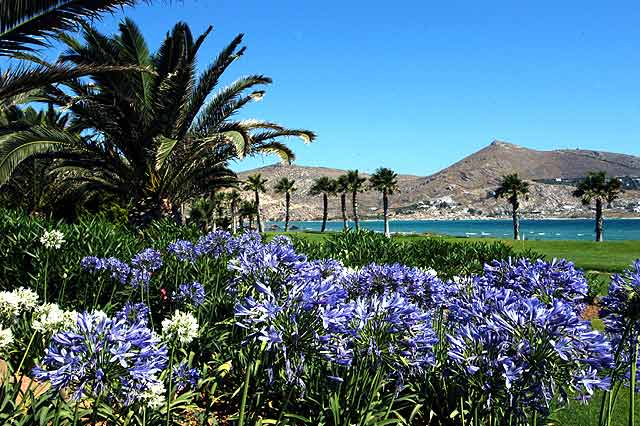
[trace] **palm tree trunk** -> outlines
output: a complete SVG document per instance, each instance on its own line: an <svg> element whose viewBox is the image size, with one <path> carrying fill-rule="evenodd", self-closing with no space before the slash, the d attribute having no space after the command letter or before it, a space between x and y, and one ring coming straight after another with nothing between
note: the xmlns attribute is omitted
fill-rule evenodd
<svg viewBox="0 0 640 426"><path fill-rule="evenodd" d="M343 221L343 230L346 231L348 230L348 223L346 209L346 193L342 193L341 196L341 210Z"/></svg>
<svg viewBox="0 0 640 426"><path fill-rule="evenodd" d="M596 242L603 242L603 210L602 199L596 199L596 213L595 224Z"/></svg>
<svg viewBox="0 0 640 426"><path fill-rule="evenodd" d="M262 233L263 231L260 212L259 193L258 191L255 191L256 214L257 227L258 231L258 232Z"/></svg>
<svg viewBox="0 0 640 426"><path fill-rule="evenodd" d="M236 235L237 229L237 214L236 216L237 203L234 199L231 203L230 207L231 213L230 211L231 217L232 233Z"/></svg>
<svg viewBox="0 0 640 426"><path fill-rule="evenodd" d="M390 233L388 215L388 210L389 204L388 195L386 191L383 191L383 204L384 226L384 234L386 237L390 237Z"/></svg>
<svg viewBox="0 0 640 426"><path fill-rule="evenodd" d="M519 207L519 202L517 201L513 203L512 207L513 230L514 228L514 240L519 240L520 238L520 227L518 211Z"/></svg>
<svg viewBox="0 0 640 426"><path fill-rule="evenodd" d="M352 192L352 202L354 221L355 229L358 230L360 229L359 223L358 206L357 196L357 192L353 191L355 192Z"/></svg>
<svg viewBox="0 0 640 426"><path fill-rule="evenodd" d="M321 232L325 232L327 220L328 218L328 197L327 193L323 193L323 220L321 228Z"/></svg>
<svg viewBox="0 0 640 426"><path fill-rule="evenodd" d="M290 194L288 191L285 195L285 227L284 231L287 232L289 228L289 221L290 215L289 217L290 199Z"/></svg>
<svg viewBox="0 0 640 426"><path fill-rule="evenodd" d="M216 231L217 229L217 214L215 206L215 203L211 212L212 218L212 227L213 231Z"/></svg>
<svg viewBox="0 0 640 426"><path fill-rule="evenodd" d="M146 227L153 221L162 217L163 213L162 205L161 201L152 196L141 198L134 200L132 208L129 210L128 219L129 223L133 228L138 229Z"/></svg>

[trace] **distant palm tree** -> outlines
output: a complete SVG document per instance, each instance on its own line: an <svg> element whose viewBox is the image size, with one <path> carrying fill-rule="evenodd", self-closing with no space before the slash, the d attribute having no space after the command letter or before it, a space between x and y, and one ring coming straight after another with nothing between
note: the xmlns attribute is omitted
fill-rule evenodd
<svg viewBox="0 0 640 426"><path fill-rule="evenodd" d="M290 201L291 193L296 191L297 189L295 186L295 180L282 177L276 184L274 188L276 193L285 195L285 226L284 231L287 232L289 228L290 210Z"/></svg>
<svg viewBox="0 0 640 426"><path fill-rule="evenodd" d="M219 220L223 218L224 214L223 212L225 205L226 201L226 197L224 193L219 191L214 191L211 195L211 201L213 206L212 215L212 227L215 232L217 228Z"/></svg>
<svg viewBox="0 0 640 426"><path fill-rule="evenodd" d="M495 198L506 198L512 206L512 214L514 234L514 240L520 240L519 219L520 198L528 199L529 187L529 183L521 180L517 173L504 176L499 188L496 189L495 194Z"/></svg>
<svg viewBox="0 0 640 426"><path fill-rule="evenodd" d="M238 229L238 206L241 200L241 196L239 192L234 190L226 194L229 202L231 221L231 225L232 233L235 234Z"/></svg>
<svg viewBox="0 0 640 426"><path fill-rule="evenodd" d="M358 230L360 229L359 222L358 203L357 198L357 194L360 192L366 191L366 186L364 185L367 179L363 177L359 176L358 170L349 170L346 175L347 185L348 190L352 196L352 204L355 229Z"/></svg>
<svg viewBox="0 0 640 426"><path fill-rule="evenodd" d="M583 205L589 205L593 199L596 203L595 224L596 241L599 242L603 241L603 227L604 223L603 212L603 202L606 202L608 206L616 199L618 198L621 191L622 182L617 178L613 178L607 179L606 172L602 171L589 173L584 180L580 182L572 195L577 198L581 198Z"/></svg>
<svg viewBox="0 0 640 426"><path fill-rule="evenodd" d="M208 232L210 228L211 220L215 206L210 198L204 198L204 197L194 201L191 206L189 217L189 223L193 223L205 232Z"/></svg>
<svg viewBox="0 0 640 426"><path fill-rule="evenodd" d="M384 230L384 236L390 236L388 216L389 201L387 197L398 189L397 174L392 170L388 168L378 168L370 178L370 183L372 188L382 193L383 197Z"/></svg>
<svg viewBox="0 0 640 426"><path fill-rule="evenodd" d="M322 194L323 198L323 219L321 228L321 232L325 232L328 215L328 196L337 194L337 181L328 177L324 176L315 180L309 191L310 195L316 196Z"/></svg>
<svg viewBox="0 0 640 426"><path fill-rule="evenodd" d="M240 219L240 224L241 228L244 228L244 220L246 217L249 221L249 229L253 229L253 217L259 217L258 210L256 206L255 201L243 201L240 207L239 213Z"/></svg>
<svg viewBox="0 0 640 426"><path fill-rule="evenodd" d="M348 190L349 192L348 185L347 175L340 175L336 182L336 191L340 193L341 209L341 213L343 221L343 230L346 231L348 230L348 222L346 210L346 197Z"/></svg>
<svg viewBox="0 0 640 426"><path fill-rule="evenodd" d="M258 230L261 234L263 232L263 228L261 220L260 209L260 198L259 193L266 193L266 184L268 180L265 178L263 178L260 173L248 176L246 183L245 181L244 189L247 191L251 191L254 193L257 225Z"/></svg>

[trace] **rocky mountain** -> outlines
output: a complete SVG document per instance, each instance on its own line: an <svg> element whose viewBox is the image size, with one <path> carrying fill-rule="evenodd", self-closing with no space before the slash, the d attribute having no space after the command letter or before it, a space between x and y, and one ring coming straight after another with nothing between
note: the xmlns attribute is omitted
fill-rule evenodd
<svg viewBox="0 0 640 426"><path fill-rule="evenodd" d="M605 170L609 175L624 177L626 191L609 212L609 216L640 216L640 173L640 157L599 151L571 150L537 151L502 141L494 141L489 145L446 168L430 176L399 175L400 190L391 197L392 214L399 218L467 218L500 217L509 214L509 205L503 200L494 200L493 192L503 175L516 172L531 183L531 196L523 207L523 215L531 217L582 217L591 216L590 209L571 196L576 181L591 171ZM315 179L321 176L337 177L346 171L337 169L278 164L238 173L242 180L250 174L259 173L269 179L268 186L272 187L278 179L285 176L296 180L298 191L292 196L292 220L306 220L318 218L321 214L321 198L309 196L309 189ZM359 195L362 216L374 218L382 215L381 196L373 190ZM270 220L281 220L283 215L283 198L270 191L263 196L263 211ZM330 217L339 217L339 197L330 200Z"/></svg>

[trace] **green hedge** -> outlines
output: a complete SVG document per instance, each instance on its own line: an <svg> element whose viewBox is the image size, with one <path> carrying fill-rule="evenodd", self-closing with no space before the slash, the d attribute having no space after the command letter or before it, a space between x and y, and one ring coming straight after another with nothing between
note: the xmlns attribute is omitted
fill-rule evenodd
<svg viewBox="0 0 640 426"><path fill-rule="evenodd" d="M464 276L481 272L484 264L495 259L500 260L511 258L524 257L532 259L544 258L544 256L531 250L517 250L501 242L454 242L428 237L405 240L391 239L372 231L362 230L332 234L322 241L311 241L302 237L292 236L296 249L313 259L330 258L338 259L350 267L360 267L371 263L388 264L398 263L421 268L432 268L443 278L451 278L455 276Z"/></svg>

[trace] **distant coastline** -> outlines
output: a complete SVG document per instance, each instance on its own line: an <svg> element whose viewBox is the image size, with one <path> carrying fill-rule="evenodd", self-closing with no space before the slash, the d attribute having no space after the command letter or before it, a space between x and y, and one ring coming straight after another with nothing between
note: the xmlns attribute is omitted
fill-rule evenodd
<svg viewBox="0 0 640 426"><path fill-rule="evenodd" d="M504 239L511 239L513 235L512 220L505 218L485 218L468 219L394 219L390 221L390 232L397 234L425 234L448 235L456 237L482 237ZM565 218L553 217L544 219L536 218L523 218L520 223L521 235L523 239L532 240L592 240L594 236L594 218ZM605 218L605 240L640 240L640 217L624 217L622 218ZM308 221L290 221L290 231L310 231L319 232L321 225L321 220L312 220ZM383 231L383 221L378 219L365 219L360 222L362 228L379 232ZM327 231L342 231L342 220L332 220L327 223ZM283 222L276 221L267 221L265 230L283 230ZM353 228L353 221L349 221L348 225Z"/></svg>

